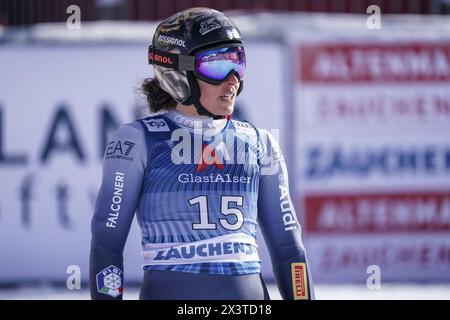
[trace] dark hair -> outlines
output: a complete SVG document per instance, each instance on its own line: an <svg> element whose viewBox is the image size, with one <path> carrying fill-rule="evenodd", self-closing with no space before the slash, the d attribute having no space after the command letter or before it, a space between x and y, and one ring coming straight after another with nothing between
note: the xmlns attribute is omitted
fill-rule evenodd
<svg viewBox="0 0 450 320"><path fill-rule="evenodd" d="M144 94L149 105L150 111L154 113L164 109L167 110L174 109L177 103L168 93L161 88L156 78L146 78L142 84L141 89Z"/></svg>

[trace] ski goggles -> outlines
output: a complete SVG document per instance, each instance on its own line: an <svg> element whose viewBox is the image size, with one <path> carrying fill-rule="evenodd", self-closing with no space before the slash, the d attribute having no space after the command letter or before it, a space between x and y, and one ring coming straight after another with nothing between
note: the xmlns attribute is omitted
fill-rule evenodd
<svg viewBox="0 0 450 320"><path fill-rule="evenodd" d="M245 75L246 63L246 58L244 48L241 44L227 44L200 51L192 55L180 55L161 51L149 46L149 64L157 65L182 71L193 71L197 78L209 83L218 84L222 82L233 72L239 76L239 80L243 79Z"/></svg>

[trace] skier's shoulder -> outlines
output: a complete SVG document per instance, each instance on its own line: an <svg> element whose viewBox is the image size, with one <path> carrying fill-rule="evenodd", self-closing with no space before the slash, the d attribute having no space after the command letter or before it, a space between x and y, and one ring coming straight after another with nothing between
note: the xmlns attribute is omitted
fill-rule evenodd
<svg viewBox="0 0 450 320"><path fill-rule="evenodd" d="M239 133L250 135L255 137L259 135L259 129L254 125L250 122L246 120L243 120L231 119L231 121L236 131L236 133L241 134Z"/></svg>
<svg viewBox="0 0 450 320"><path fill-rule="evenodd" d="M116 129L112 137L112 139L126 139L124 138L136 140L143 139L144 136L143 131L142 125L140 124L138 120L131 122L122 124Z"/></svg>
<svg viewBox="0 0 450 320"><path fill-rule="evenodd" d="M164 117L164 113L159 113L155 114L152 114L144 118L138 120L141 126L147 134L154 136L156 134L170 134L173 130L177 128L170 119L165 116Z"/></svg>
<svg viewBox="0 0 450 320"><path fill-rule="evenodd" d="M243 133L252 134L258 137L259 140L265 141L269 143L274 141L275 139L274 134L271 132L275 130L269 130L265 128L258 127L254 124L246 120L239 120L234 119L230 120L232 121L237 133Z"/></svg>

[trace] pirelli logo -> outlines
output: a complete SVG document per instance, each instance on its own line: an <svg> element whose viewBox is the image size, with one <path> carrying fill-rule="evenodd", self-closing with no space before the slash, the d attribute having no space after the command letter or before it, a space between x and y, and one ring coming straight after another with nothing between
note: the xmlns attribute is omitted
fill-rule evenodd
<svg viewBox="0 0 450 320"><path fill-rule="evenodd" d="M307 279L306 268L306 264L304 263L292 263L291 266L292 278L293 290L293 294L294 300L307 300L308 298Z"/></svg>

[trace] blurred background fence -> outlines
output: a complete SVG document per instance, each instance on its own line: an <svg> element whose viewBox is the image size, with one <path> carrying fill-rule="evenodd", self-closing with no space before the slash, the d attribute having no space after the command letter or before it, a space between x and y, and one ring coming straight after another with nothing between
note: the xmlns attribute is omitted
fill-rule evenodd
<svg viewBox="0 0 450 320"><path fill-rule="evenodd" d="M258 0L171 0L163 1L141 0L0 0L0 24L9 25L26 25L45 22L59 22L67 19L66 8L73 4L83 8L83 21L95 21L101 19L137 21L153 21L163 19L176 12L190 7L201 6L211 7L221 11L230 10L244 10L251 13L272 11L289 12L317 12L340 13L354 13L359 14L364 13L368 5L378 5L384 14L448 14L450 10L450 2L446 0L399 0L395 1L383 0Z"/></svg>

